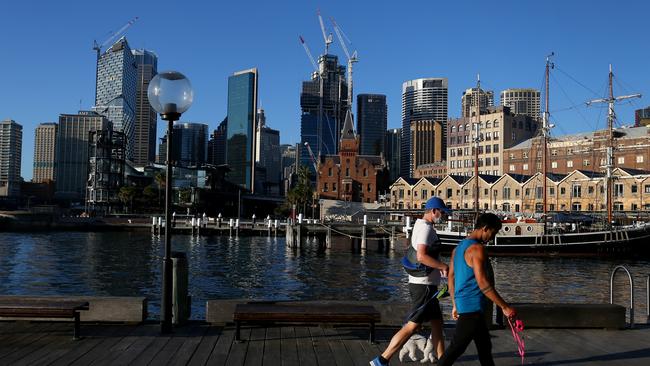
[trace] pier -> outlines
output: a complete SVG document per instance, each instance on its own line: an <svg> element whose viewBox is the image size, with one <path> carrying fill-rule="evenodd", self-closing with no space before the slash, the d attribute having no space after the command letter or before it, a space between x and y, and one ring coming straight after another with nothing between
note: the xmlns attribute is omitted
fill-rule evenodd
<svg viewBox="0 0 650 366"><path fill-rule="evenodd" d="M0 322L0 364L25 365L106 365L110 364L133 365L335 365L343 366L365 365L385 348L398 327L378 327L377 332L377 344L367 343L367 329L363 327L322 327L312 324L277 327L243 327L242 332L243 342L234 342L235 326L211 326L197 321L179 329L170 335L160 335L159 324L129 325L83 325L84 338L74 342L70 336L69 324L55 323ZM638 329L617 331L598 330L544 329L525 330L526 352L525 364L546 365L650 365L650 327ZM509 329L492 330L493 355L496 365L522 365ZM456 365L479 365L473 343ZM453 334L453 324L447 324L444 332L448 343ZM401 363L396 356L390 365L416 365L420 362Z"/></svg>

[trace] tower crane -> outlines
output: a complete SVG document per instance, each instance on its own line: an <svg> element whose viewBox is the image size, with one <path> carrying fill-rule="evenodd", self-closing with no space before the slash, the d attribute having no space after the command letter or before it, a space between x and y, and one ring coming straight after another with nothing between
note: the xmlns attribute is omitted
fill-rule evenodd
<svg viewBox="0 0 650 366"><path fill-rule="evenodd" d="M321 29L325 44L325 55L327 55L329 51L329 46L332 42L332 35L330 32L329 36L326 32L324 23L322 17L320 13L320 10L318 10L317 13Z"/></svg>
<svg viewBox="0 0 650 366"><path fill-rule="evenodd" d="M353 96L352 90L353 88L353 81L352 77L353 65L354 63L358 62L357 51L355 50L350 56L346 43L343 38L345 37L346 41L351 44L351 42L347 36L343 32L340 27L333 18L331 20L333 24L334 30L340 42L344 52L347 58L347 70L348 101L349 109L352 110Z"/></svg>
<svg viewBox="0 0 650 366"><path fill-rule="evenodd" d="M314 69L314 72L318 72L318 67L306 43L303 37L301 36L299 36L300 43L301 43L312 65Z"/></svg>
<svg viewBox="0 0 650 366"><path fill-rule="evenodd" d="M124 32L139 19L139 17L135 17L124 25L119 29L115 32L112 33L109 38L100 44L95 40L93 42L93 50L95 50L97 54L98 61L100 57L101 49L111 42L117 37Z"/></svg>
<svg viewBox="0 0 650 366"><path fill-rule="evenodd" d="M311 160L315 171L315 174L318 174L318 171L317 162L312 150L309 144L309 142L305 142L304 145L305 145L307 149Z"/></svg>

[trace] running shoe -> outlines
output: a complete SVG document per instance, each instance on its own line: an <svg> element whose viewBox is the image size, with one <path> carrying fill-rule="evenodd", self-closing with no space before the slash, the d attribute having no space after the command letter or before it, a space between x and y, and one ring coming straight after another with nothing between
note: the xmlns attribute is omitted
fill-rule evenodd
<svg viewBox="0 0 650 366"><path fill-rule="evenodd" d="M382 363L379 357L378 355L376 358L369 362L370 366L386 366L389 364L387 363Z"/></svg>

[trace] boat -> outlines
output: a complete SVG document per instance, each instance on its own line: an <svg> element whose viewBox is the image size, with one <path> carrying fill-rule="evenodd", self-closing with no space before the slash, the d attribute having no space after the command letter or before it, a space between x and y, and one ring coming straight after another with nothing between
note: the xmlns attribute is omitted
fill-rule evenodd
<svg viewBox="0 0 650 366"><path fill-rule="evenodd" d="M502 219L503 226L493 241L487 244L490 255L527 255L590 256L630 256L640 254L650 254L650 222L634 222L628 225L615 225L613 219L612 202L613 139L614 102L640 96L640 94L614 97L612 84L613 74L610 64L609 77L609 98L595 100L588 103L608 103L608 131L607 154L605 166L606 221L602 224L591 225L594 220L591 216L579 214L571 219L572 214L558 214L550 215L547 211L547 180L543 178L543 210L539 220L521 217L515 218L511 217ZM470 220L448 221L446 226L436 230L443 246L443 251L450 251L463 239L467 236L471 228L463 223L471 223L479 213L478 195L475 195L475 214ZM546 57L545 81L546 89L545 110L542 117L542 146L546 146L553 125L549 124L549 70L554 66L550 60L552 54ZM543 176L548 178L547 165L547 148L543 148ZM476 136L479 136L480 112L477 102ZM478 144L480 140L475 138L477 156L474 161L478 162ZM474 175L478 177L478 164L474 164L475 169ZM479 192L477 178L475 191ZM476 89L480 91L480 78Z"/></svg>

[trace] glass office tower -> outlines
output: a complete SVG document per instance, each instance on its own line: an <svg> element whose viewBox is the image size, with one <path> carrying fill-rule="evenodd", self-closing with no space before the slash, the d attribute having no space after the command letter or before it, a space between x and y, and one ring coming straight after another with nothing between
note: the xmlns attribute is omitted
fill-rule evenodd
<svg viewBox="0 0 650 366"><path fill-rule="evenodd" d="M359 94L357 97L357 132L360 136L360 155L379 155L384 152L384 137L387 127L387 111L386 96L379 94Z"/></svg>
<svg viewBox="0 0 650 366"><path fill-rule="evenodd" d="M228 180L254 193L255 169L255 141L258 86L258 72L256 68L234 73L228 80L228 113L226 161L231 170L228 176Z"/></svg>
<svg viewBox="0 0 650 366"><path fill-rule="evenodd" d="M157 74L157 55L150 51L142 49L132 51L136 61L137 69L136 103L135 107L136 111L134 132L133 155L133 163L139 167L143 167L155 162L156 149L157 117L157 113L150 105L147 94L149 83L153 77Z"/></svg>

